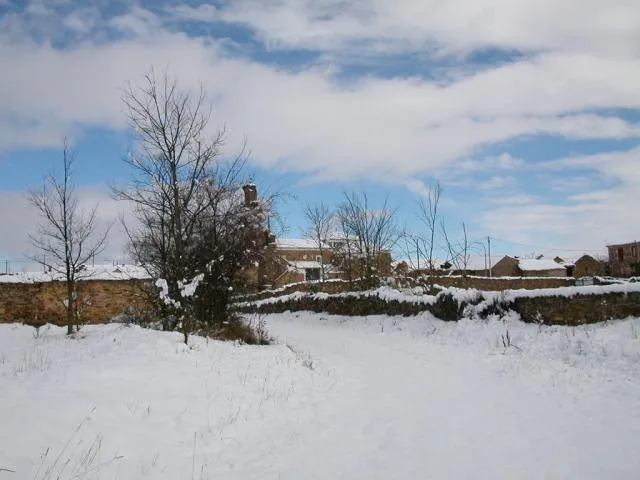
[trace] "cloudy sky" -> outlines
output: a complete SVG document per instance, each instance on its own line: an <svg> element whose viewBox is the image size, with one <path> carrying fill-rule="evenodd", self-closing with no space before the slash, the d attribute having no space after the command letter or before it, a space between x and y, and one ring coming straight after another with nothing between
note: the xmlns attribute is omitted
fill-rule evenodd
<svg viewBox="0 0 640 480"><path fill-rule="evenodd" d="M232 153L246 136L251 152L251 169L261 188L284 191L292 196L280 207L295 237L302 227L301 206L305 201L338 201L344 189L365 189L374 199L386 196L399 208L398 221L414 229L413 201L435 177L443 183L443 211L454 233L460 222L465 221L472 241L490 236L495 253L564 253L569 256L640 237L640 2L634 0L286 0L150 1L0 0L0 258L17 259L28 250L27 234L38 221L24 199L24 190L38 184L44 174L59 163L62 137L69 136L77 153L76 180L84 203L100 202L103 218L115 217L123 207L108 198L108 182L125 182L129 174L121 159L132 147L120 96L128 80L135 84L150 67L171 72L184 88L204 87L215 110L211 128L228 127L228 152ZM122 241L116 233L106 256L121 255Z"/></svg>

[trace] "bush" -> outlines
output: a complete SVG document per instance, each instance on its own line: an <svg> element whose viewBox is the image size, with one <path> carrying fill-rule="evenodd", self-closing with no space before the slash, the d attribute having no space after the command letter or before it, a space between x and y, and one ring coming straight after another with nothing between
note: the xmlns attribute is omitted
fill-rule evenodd
<svg viewBox="0 0 640 480"><path fill-rule="evenodd" d="M268 345L274 342L268 334L265 323L263 319L259 319L255 322L247 321L237 314L232 314L227 321L211 330L202 330L197 333L217 340L230 341L237 341L244 344L251 345Z"/></svg>
<svg viewBox="0 0 640 480"><path fill-rule="evenodd" d="M438 318L445 321L456 321L462 318L465 306L464 302L459 303L457 299L450 293L442 294L437 296L435 304L430 307L429 309L432 314Z"/></svg>

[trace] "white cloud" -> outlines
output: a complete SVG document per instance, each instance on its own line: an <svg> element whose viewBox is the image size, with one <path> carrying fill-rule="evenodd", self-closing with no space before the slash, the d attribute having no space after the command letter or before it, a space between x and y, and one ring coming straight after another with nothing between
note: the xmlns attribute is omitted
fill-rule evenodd
<svg viewBox="0 0 640 480"><path fill-rule="evenodd" d="M220 21L221 17L218 10L212 5L206 4L202 4L196 7L194 7L184 4L179 4L167 8L167 12L170 16L174 17L173 20L185 20L207 22Z"/></svg>
<svg viewBox="0 0 640 480"><path fill-rule="evenodd" d="M501 0L486 0L482 2L463 0L440 1L436 0L359 0L348 2L337 0L235 0L219 11L219 16L228 21L246 25L257 31L266 44L273 48L300 48L328 50L338 52L355 48L360 50L369 49L385 52L438 50L448 52L466 52L486 48L514 49L527 51L604 52L620 55L636 55L640 50L640 4L633 0L565 0L561 2L550 0L521 0L517 2Z"/></svg>
<svg viewBox="0 0 640 480"><path fill-rule="evenodd" d="M640 65L594 58L548 57L544 60L526 61L476 74L444 87L419 79L391 79L369 78L346 85L335 83L329 74L316 70L291 73L247 60L227 58L216 43L160 30L151 33L140 26L146 14L117 21L133 31L146 31L142 37L97 45L86 42L61 51L48 45L14 44L0 47L0 60L7 70L0 88L0 123L7 125L4 148L18 147L29 141L41 144L79 126L126 127L119 94L128 79L138 80L150 65L176 72L182 84L193 88L202 80L215 105L216 121L227 123L236 143L246 133L256 161L263 165L304 172L319 172L326 178L353 178L363 174L404 177L438 168L453 159L470 154L477 147L524 135L547 133L583 138L612 138L640 136L640 128L617 118L570 112L601 107L640 106L640 91L636 87L640 77ZM589 65L576 76L576 64Z"/></svg>
<svg viewBox="0 0 640 480"><path fill-rule="evenodd" d="M26 262L26 257L38 252L31 246L29 235L37 235L38 224L42 221L37 211L29 202L27 192L6 191L0 190L0 204L11 207L0 209L0 224L3 230L3 237L0 246L0 261L8 259L12 261L14 269L19 269L19 265L33 262ZM130 215L131 209L127 204L114 200L104 185L79 187L76 192L79 200L78 209L82 212L87 212L97 205L99 214L96 231L100 232L112 225L107 247L98 260L104 261L121 259L125 250L126 236L118 220L121 214ZM0 265L2 272L5 265Z"/></svg>
<svg viewBox="0 0 640 480"><path fill-rule="evenodd" d="M590 185L580 193L569 196L566 202L557 203L541 200L521 205L517 205L505 198L505 205L486 211L483 220L489 231L498 238L507 239L518 242L526 242L544 246L570 246L577 249L592 250L601 250L608 244L635 240L640 233L636 204L640 204L640 147L629 151L569 158L544 165L559 174L563 171L580 167L592 172L597 172L615 181L615 185L608 188L602 187L595 189Z"/></svg>
<svg viewBox="0 0 640 480"><path fill-rule="evenodd" d="M494 176L489 179L485 181L481 181L477 183L477 187L481 190L490 191L504 191L512 188L517 185L517 181L514 177L506 176Z"/></svg>
<svg viewBox="0 0 640 480"><path fill-rule="evenodd" d="M464 176L487 170L495 179L529 166L507 153L481 161L474 157L479 148L519 137L547 134L583 139L640 138L640 126L600 109L640 108L640 4L635 1L533 1L441 2L364 0L356 1L265 0L261 1L237 0L219 7L178 5L157 15L138 6L115 18L98 18L96 11L74 11L55 20L50 13L0 18L0 64L4 65L0 93L0 149L58 146L63 134L77 136L87 127L127 128L119 93L128 80L137 82L151 65L176 75L183 86L196 88L201 81L214 104L214 126L228 125L232 150L246 134L256 164L276 170L301 172L326 180L349 180L366 176L407 185L415 191L424 191L424 186L414 178L460 167ZM481 69L457 70L444 81L417 77L384 78L373 75L336 79L342 63L302 65L295 72L226 53L224 40L188 37L175 21L178 17L203 21L231 21L250 26L272 48L309 48L339 62L342 52L364 56L421 51L432 62L445 52L469 53L492 47L525 51L530 55L500 66L486 65ZM540 220L552 232L563 234L572 218L589 225L595 213L604 221L628 222L629 201L623 201L624 195L638 196L628 184L627 172L620 188L592 193L592 197L573 198L570 206L547 205L521 191L520 201L489 211L484 218L488 227L506 234L537 235L533 222ZM33 40L33 32L50 39L65 30L82 37L61 48ZM83 37L99 27L113 29L121 35L116 39ZM615 163L599 157L589 160L589 168ZM610 164L605 173L619 180L622 173ZM614 232L617 237L629 232L623 224ZM609 217L598 209L620 211ZM607 206L597 206L593 194Z"/></svg>
<svg viewBox="0 0 640 480"><path fill-rule="evenodd" d="M464 158L456 162L454 174L467 177L472 173L499 170L511 170L520 169L526 167L526 162L522 159L514 157L508 153L504 152L498 156L483 158Z"/></svg>

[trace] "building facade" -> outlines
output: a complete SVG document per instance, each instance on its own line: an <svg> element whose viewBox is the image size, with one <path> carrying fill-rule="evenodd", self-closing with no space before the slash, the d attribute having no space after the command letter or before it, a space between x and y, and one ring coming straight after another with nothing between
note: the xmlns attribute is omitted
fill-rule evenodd
<svg viewBox="0 0 640 480"><path fill-rule="evenodd" d="M611 275L621 277L635 276L640 275L640 242L635 241L630 243L611 245L607 245L609 256L609 262L611 270Z"/></svg>
<svg viewBox="0 0 640 480"><path fill-rule="evenodd" d="M336 238L321 245L310 239L296 239L278 238L265 226L255 233L256 241L265 247L264 259L244 273L246 289L255 291L259 289L276 288L293 283L318 281L332 279L354 280L361 276L361 258L353 249L345 260L344 248L346 240L342 238ZM375 273L380 276L391 276L391 251L383 250L373 257ZM251 206L259 202L256 185L250 184L243 187L245 205ZM354 246L352 241L348 246Z"/></svg>
<svg viewBox="0 0 640 480"><path fill-rule="evenodd" d="M518 261L516 258L509 256L503 256L492 268L492 276L497 277L517 277L521 276L521 272L518 268Z"/></svg>
<svg viewBox="0 0 640 480"><path fill-rule="evenodd" d="M577 278L584 277L604 276L606 273L606 266L605 262L599 260L589 255L585 254L580 257L574 262L572 266L567 266L569 276L572 276Z"/></svg>
<svg viewBox="0 0 640 480"><path fill-rule="evenodd" d="M539 257L537 258L527 259L509 256L505 256L492 267L492 273L494 277L544 277L548 278L563 277L567 277L567 271L564 265L560 264L557 260L550 260Z"/></svg>

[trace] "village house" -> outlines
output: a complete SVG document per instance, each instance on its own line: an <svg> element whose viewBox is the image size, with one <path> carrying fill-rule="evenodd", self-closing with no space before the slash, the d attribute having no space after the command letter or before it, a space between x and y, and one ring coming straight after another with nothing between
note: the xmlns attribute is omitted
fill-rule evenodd
<svg viewBox="0 0 640 480"><path fill-rule="evenodd" d="M273 238L268 247L268 256L277 267L265 279L265 283L276 286L291 283L310 281L320 281L324 270L325 279L335 277L331 267L332 251L328 245L323 245L321 250L316 242L309 239L297 239Z"/></svg>
<svg viewBox="0 0 640 480"><path fill-rule="evenodd" d="M459 275L464 275L484 277L496 276L494 269L500 259L496 257L489 258L488 255L467 255L466 260L458 262L458 270L454 265L451 268L452 273Z"/></svg>
<svg viewBox="0 0 640 480"><path fill-rule="evenodd" d="M276 288L293 283L337 279L349 280L348 273L343 266L334 241L322 246L322 252L317 243L310 239L276 238L271 234L265 261L259 266L262 287ZM390 250L383 250L375 259L379 275L384 276L391 276L391 254ZM358 260L354 256L351 274L353 280L359 277Z"/></svg>
<svg viewBox="0 0 640 480"><path fill-rule="evenodd" d="M561 262L565 267L567 271L567 276L578 278L585 277L589 277L602 276L606 275L607 269L606 262L599 260L592 256L587 254L584 254L574 260L569 260L565 261L560 258Z"/></svg>
<svg viewBox="0 0 640 480"><path fill-rule="evenodd" d="M626 277L640 275L640 242L636 241L623 244L608 245L609 261L611 269L611 275L621 277Z"/></svg>
<svg viewBox="0 0 640 480"><path fill-rule="evenodd" d="M346 240L337 235L320 248L316 241L305 238L278 238L265 226L262 231L256 233L256 240L264 243L266 251L263 261L245 273L247 288L253 290L264 288L276 288L292 283L317 281L331 279L348 279L348 273L343 267L340 254ZM384 250L374 259L380 276L389 276L391 272L391 251ZM254 205L259 201L256 185L250 184L243 187L245 205L250 206ZM354 254L351 270L351 274L354 279L359 276L357 261Z"/></svg>
<svg viewBox="0 0 640 480"><path fill-rule="evenodd" d="M492 268L493 277L567 277L567 271L565 266L555 260L547 259L541 257L537 258L527 259L509 256L503 256Z"/></svg>
<svg viewBox="0 0 640 480"><path fill-rule="evenodd" d="M522 275L518 267L518 259L514 257L506 255L496 262L496 263L492 268L492 276L497 277L518 277Z"/></svg>
<svg viewBox="0 0 640 480"><path fill-rule="evenodd" d="M530 259L525 259L514 256L493 257L489 258L488 255L468 255L464 261L460 259L454 262L438 262L439 267L436 271L430 272L423 270L418 271L411 268L411 264L406 260L395 263L394 271L398 274L410 274L461 275L483 277L567 277L567 269L560 257L552 260L541 257ZM600 271L586 259L580 258L579 267L582 271ZM602 266L596 260L592 258L598 267Z"/></svg>
<svg viewBox="0 0 640 480"><path fill-rule="evenodd" d="M565 266L552 259L538 258L534 258L532 259L518 259L518 269L522 272L521 276L526 277L567 277L567 271Z"/></svg>

